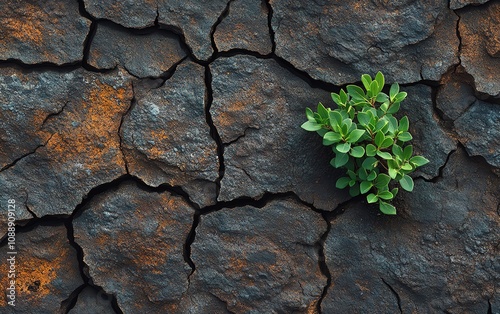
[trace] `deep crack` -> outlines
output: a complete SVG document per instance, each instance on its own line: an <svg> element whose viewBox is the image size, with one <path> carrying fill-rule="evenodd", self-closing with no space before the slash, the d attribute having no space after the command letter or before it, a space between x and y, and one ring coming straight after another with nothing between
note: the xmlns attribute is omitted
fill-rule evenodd
<svg viewBox="0 0 500 314"><path fill-rule="evenodd" d="M210 135L215 142L217 146L217 154L219 162L219 173L218 177L215 181L216 185L216 196L218 199L220 191L221 182L225 172L224 155L224 147L221 138L217 129L214 123L210 112L213 101L212 76L210 68L207 64L205 67L205 85L206 89L205 110L206 123L207 123L210 129Z"/></svg>
<svg viewBox="0 0 500 314"><path fill-rule="evenodd" d="M274 11L270 2L270 0L263 0L265 3L267 7L268 11L268 21L269 35L271 40L272 46L271 53L274 54L275 54L276 48L275 36L275 32L272 26L272 20L274 12Z"/></svg>
<svg viewBox="0 0 500 314"><path fill-rule="evenodd" d="M212 55L209 59L209 62L217 58L218 49L216 44L214 35L216 31L218 26L224 19L224 18L228 16L230 8L230 4L235 0L229 0L227 3L225 8L221 13L217 20L212 27L210 32L210 36L211 44L213 51Z"/></svg>
<svg viewBox="0 0 500 314"><path fill-rule="evenodd" d="M381 279L385 285L389 288L394 295L396 297L399 310L401 314L403 313L401 303L401 299L399 295L393 287L381 277Z"/></svg>
<svg viewBox="0 0 500 314"><path fill-rule="evenodd" d="M321 305L326 296L331 285L332 279L328 266L326 262L325 249L325 243L331 229L331 224L325 215L322 215L327 224L327 230L323 234L317 244L318 248L318 258L319 256L318 262L321 273L327 278L327 282L323 289L322 293L317 303L316 307L317 313L321 313Z"/></svg>

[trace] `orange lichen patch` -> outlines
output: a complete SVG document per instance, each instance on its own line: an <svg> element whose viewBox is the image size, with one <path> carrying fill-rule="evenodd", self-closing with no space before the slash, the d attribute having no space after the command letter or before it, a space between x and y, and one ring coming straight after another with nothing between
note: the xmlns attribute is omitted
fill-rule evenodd
<svg viewBox="0 0 500 314"><path fill-rule="evenodd" d="M248 268L248 263L245 259L233 257L232 257L229 259L228 268L231 272L242 273L242 274L247 272Z"/></svg>
<svg viewBox="0 0 500 314"><path fill-rule="evenodd" d="M16 294L17 298L21 300L31 302L35 304L47 295L54 294L52 282L59 277L65 266L68 253L66 249L58 247L57 257L52 260L41 259L34 256L24 257L20 255L16 256L15 280ZM12 279L7 278L8 271L8 267L7 263L3 263L0 267L1 274L6 275L1 279L2 287L7 287L7 283ZM0 298L0 306L6 305L4 298Z"/></svg>
<svg viewBox="0 0 500 314"><path fill-rule="evenodd" d="M8 42L18 41L25 43L29 43L39 47L43 45L45 37L56 31L59 27L60 22L57 18L48 14L43 8L28 3L24 3L22 9L10 13L11 17L6 17L1 20L3 31L3 38ZM52 25L50 30L45 27L47 25Z"/></svg>
<svg viewBox="0 0 500 314"><path fill-rule="evenodd" d="M69 105L66 111L61 115L62 123L56 128L56 132L46 146L50 157L62 164L69 162L73 164L79 161L84 163L86 168L92 170L99 169L104 164L116 164L120 166L124 165L123 158L119 147L120 143L118 132L122 116L129 106L132 95L130 88L121 88L115 89L111 86L102 83L96 80L89 92L84 97L83 103Z"/></svg>

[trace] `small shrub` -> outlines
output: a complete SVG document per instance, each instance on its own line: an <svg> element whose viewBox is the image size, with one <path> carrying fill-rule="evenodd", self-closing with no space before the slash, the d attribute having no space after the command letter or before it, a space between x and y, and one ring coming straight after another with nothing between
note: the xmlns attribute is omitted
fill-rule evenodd
<svg viewBox="0 0 500 314"><path fill-rule="evenodd" d="M398 182L400 187L407 191L412 191L414 186L413 179L408 175L418 167L429 163L427 159L421 156L413 156L413 147L407 143L413 138L409 131L409 121L407 115L398 120L394 115L400 108L400 104L406 98L407 93L399 90L399 86L396 82L390 87L389 95L381 91L386 83L383 74L379 71L373 80L369 74L362 75L361 79L364 89L355 85L348 85L345 92L342 88L339 94L332 93L331 98L339 107L333 110L325 107L320 102L315 113L308 107L306 111L307 121L300 126L304 129L315 132L321 136L325 146L331 146L335 156L330 163L334 168L346 168L346 176L339 178L336 183L336 187L342 189L348 187L351 196L366 194L367 203L378 203L381 213L392 215L396 214L396 208L390 203L399 191L394 182Z"/></svg>

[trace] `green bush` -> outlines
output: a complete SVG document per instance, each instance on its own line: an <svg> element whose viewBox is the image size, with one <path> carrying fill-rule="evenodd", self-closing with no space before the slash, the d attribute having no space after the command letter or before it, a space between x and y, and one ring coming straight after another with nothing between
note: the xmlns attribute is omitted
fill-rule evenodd
<svg viewBox="0 0 500 314"><path fill-rule="evenodd" d="M335 156L330 163L334 168L346 168L346 176L339 178L336 183L336 187L341 189L349 187L350 196L356 196L360 194L367 194L366 198L369 204L378 202L381 213L392 215L396 214L396 208L390 204L398 192L394 180L406 191L412 191L414 186L413 179L408 175L417 168L428 163L427 159L421 156L413 156L413 146L406 144L413 138L409 131L409 121L407 115L398 120L394 115L400 108L400 104L406 97L408 93L400 91L397 83L392 84L388 95L382 91L385 81L383 74L379 71L373 80L369 74L362 75L361 79L364 89L355 85L350 85L346 87L347 92L342 89L339 94L332 93L331 98L339 107L333 110L325 107L320 102L315 113L308 107L306 111L307 121L301 125L304 130L317 132L322 138L324 146L331 146Z"/></svg>

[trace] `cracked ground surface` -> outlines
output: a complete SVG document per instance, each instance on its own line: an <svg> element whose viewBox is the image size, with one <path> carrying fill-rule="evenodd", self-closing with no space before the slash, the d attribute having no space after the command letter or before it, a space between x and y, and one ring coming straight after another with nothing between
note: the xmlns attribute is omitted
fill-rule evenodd
<svg viewBox="0 0 500 314"><path fill-rule="evenodd" d="M8 199L16 201L16 308L9 306L6 287L0 294L0 313L76 313L500 313L500 159L499 126L500 1L459 0L388 2L268 0L230 0L209 2L144 0L130 2L81 0L61 1L2 1L0 7L0 283L8 288ZM320 101L331 107L330 93L357 81L361 73L383 71L389 83L399 82L408 95L401 112L409 117L415 151L432 161L415 174L415 191L397 195L397 217L380 216L374 207L333 187L341 172L329 167L330 152L300 128L305 108Z"/></svg>

